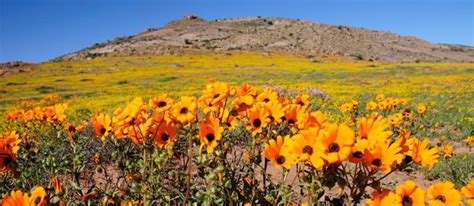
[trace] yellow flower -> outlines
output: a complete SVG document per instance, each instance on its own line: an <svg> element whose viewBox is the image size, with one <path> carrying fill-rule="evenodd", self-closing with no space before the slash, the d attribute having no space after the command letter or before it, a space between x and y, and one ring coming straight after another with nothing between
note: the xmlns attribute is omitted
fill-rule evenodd
<svg viewBox="0 0 474 206"><path fill-rule="evenodd" d="M308 129L313 127L321 129L324 129L328 127L328 123L326 121L326 116L320 111L310 112L312 111L302 111L298 113L298 117L297 117L299 121L298 124L298 128L301 129Z"/></svg>
<svg viewBox="0 0 474 206"><path fill-rule="evenodd" d="M168 145L173 142L177 133L177 132L174 126L171 122L160 122L162 123L152 125L149 130L150 130L150 136L155 139L154 140L155 144L159 147L162 148Z"/></svg>
<svg viewBox="0 0 474 206"><path fill-rule="evenodd" d="M99 113L91 117L91 122L93 130L93 134L97 137L100 137L102 141L105 141L105 137L107 137L112 131L111 123L112 121L109 115L107 115L103 113Z"/></svg>
<svg viewBox="0 0 474 206"><path fill-rule="evenodd" d="M265 108L268 115L267 116L269 123L270 124L275 125L273 124L281 123L282 120L285 116L285 110L280 102L276 101L272 101L265 104L264 103L264 108Z"/></svg>
<svg viewBox="0 0 474 206"><path fill-rule="evenodd" d="M319 128L309 128L311 129L301 131L301 134L298 134L292 137L292 150L299 161L308 162L315 168L320 168L324 165L324 161L320 155L321 151L318 151L319 147L317 147L317 138L319 134Z"/></svg>
<svg viewBox="0 0 474 206"><path fill-rule="evenodd" d="M287 135L284 139L280 136L278 136L276 140L272 139L266 144L264 146L263 156L267 159L271 161L275 164L275 168L278 168L283 167L287 169L291 168L295 163L296 159L291 151L291 139Z"/></svg>
<svg viewBox="0 0 474 206"><path fill-rule="evenodd" d="M372 101L368 102L366 106L366 110L375 110L377 107L377 103Z"/></svg>
<svg viewBox="0 0 474 206"><path fill-rule="evenodd" d="M232 106L236 111L240 113L241 112L245 111L249 109L253 106L254 102L254 97L250 96L240 96L238 97L232 101Z"/></svg>
<svg viewBox="0 0 474 206"><path fill-rule="evenodd" d="M147 121L148 115L146 112L146 106L141 98L135 98L134 100L128 103L124 109L119 108L115 110L115 115L112 120L113 125L112 126L114 133L115 137L119 138L123 138L135 131L131 130L136 130L135 126L142 124Z"/></svg>
<svg viewBox="0 0 474 206"><path fill-rule="evenodd" d="M36 187L35 189L31 191L31 196L29 202L30 202L30 206L44 206L46 205L46 201L45 196L46 198L46 192L44 188L42 187Z"/></svg>
<svg viewBox="0 0 474 206"><path fill-rule="evenodd" d="M210 114L206 117L205 121L202 121L199 125L199 138L201 143L200 150L200 152L205 144L207 147L207 153L209 154L213 153L214 149L218 144L218 141L220 141L222 137L223 129L220 125L219 120L219 119Z"/></svg>
<svg viewBox="0 0 474 206"><path fill-rule="evenodd" d="M268 114L264 108L258 105L255 105L251 110L250 108L249 121L247 124L247 128L252 131L253 136L254 135L262 131L262 129L266 127L269 120L267 117L268 117Z"/></svg>
<svg viewBox="0 0 474 206"><path fill-rule="evenodd" d="M383 189L379 190L375 190L373 193L372 191L372 199L369 199L366 203L367 206L398 206L401 201L401 200L400 196L394 193L387 189Z"/></svg>
<svg viewBox="0 0 474 206"><path fill-rule="evenodd" d="M474 137L473 136L469 136L465 138L464 141L467 145L469 145L473 143L474 141Z"/></svg>
<svg viewBox="0 0 474 206"><path fill-rule="evenodd" d="M408 99L406 98L401 98L400 100L399 98L399 103L402 105L406 105L408 103Z"/></svg>
<svg viewBox="0 0 474 206"><path fill-rule="evenodd" d="M262 93L260 93L257 97L257 101L260 102L267 103L271 101L278 101L278 94L274 91L269 88L265 88Z"/></svg>
<svg viewBox="0 0 474 206"><path fill-rule="evenodd" d="M376 96L376 100L379 102L384 100L385 98L384 94L379 94Z"/></svg>
<svg viewBox="0 0 474 206"><path fill-rule="evenodd" d="M342 124L342 125L333 124L325 131L320 131L320 134L318 138L318 149L322 151L321 157L325 160L330 164L332 163L341 162L347 159L351 153L353 142L354 144L354 132L351 128L346 125Z"/></svg>
<svg viewBox="0 0 474 206"><path fill-rule="evenodd" d="M410 109L406 108L407 109L404 109L402 113L403 117L407 118L411 118L413 114L413 113Z"/></svg>
<svg viewBox="0 0 474 206"><path fill-rule="evenodd" d="M0 138L0 172L8 172L14 169L15 167L15 162L17 158L16 154L20 147L19 146L20 141L21 143L21 139L19 139L19 135L14 131L5 136Z"/></svg>
<svg viewBox="0 0 474 206"><path fill-rule="evenodd" d="M198 109L197 101L195 97L188 97L184 96L186 97L181 97L181 101L175 104L174 107L173 112L173 116L179 123L184 124L195 121L196 119L197 114L196 113Z"/></svg>
<svg viewBox="0 0 474 206"><path fill-rule="evenodd" d="M18 190L10 192L10 195L4 196L2 201L2 205L7 206L20 206L29 205L29 197L27 193L23 193L22 191Z"/></svg>
<svg viewBox="0 0 474 206"><path fill-rule="evenodd" d="M416 107L417 112L421 114L426 112L427 108L425 104L423 103L418 103Z"/></svg>
<svg viewBox="0 0 474 206"><path fill-rule="evenodd" d="M461 205L462 197L461 198L461 193L454 188L454 184L448 181L444 181L446 182L440 182L433 184L428 188L427 193L428 201L430 205L437 206L456 206Z"/></svg>
<svg viewBox="0 0 474 206"><path fill-rule="evenodd" d="M370 142L366 139L357 139L357 140L353 147L352 148L351 154L349 157L349 161L355 163L359 163L364 161L365 157L365 150L368 149L369 145Z"/></svg>
<svg viewBox="0 0 474 206"><path fill-rule="evenodd" d="M27 193L23 193L23 192L19 190L13 191L10 194L3 197L1 203L5 206L45 206L46 204L46 192L44 188L42 187L36 187L35 189L31 191L31 198Z"/></svg>
<svg viewBox="0 0 474 206"><path fill-rule="evenodd" d="M257 96L257 92L251 85L247 83L243 83L239 89L238 89L236 93L239 97L245 96L249 96L256 97Z"/></svg>
<svg viewBox="0 0 474 206"><path fill-rule="evenodd" d="M400 196L400 200L401 200L399 205L406 206L404 205L417 206L425 206L425 191L421 188L417 186L415 182L411 180L406 180L405 183L396 187L396 194Z"/></svg>
<svg viewBox="0 0 474 206"><path fill-rule="evenodd" d="M308 108L309 104L310 106L309 96L306 94L302 94L304 95L299 95L294 98L293 100L293 104L297 104L301 106L303 108Z"/></svg>
<svg viewBox="0 0 474 206"><path fill-rule="evenodd" d="M449 144L445 144L444 146L443 144L441 148L443 152L443 158L446 159L451 157L454 150L454 147L453 146Z"/></svg>
<svg viewBox="0 0 474 206"><path fill-rule="evenodd" d="M173 99L169 98L167 94L163 94L157 98L150 99L149 104L150 107L156 112L162 112L170 110L174 102Z"/></svg>
<svg viewBox="0 0 474 206"><path fill-rule="evenodd" d="M403 115L400 113L396 113L392 115L389 118L389 123L393 125L398 125L403 119Z"/></svg>
<svg viewBox="0 0 474 206"><path fill-rule="evenodd" d="M211 81L203 92L201 99L203 102L207 103L206 106L221 106L222 102L221 101L229 97L231 93L231 89L229 84L221 82L215 82Z"/></svg>
<svg viewBox="0 0 474 206"><path fill-rule="evenodd" d="M470 206L474 206L474 179L471 179L469 183L461 189L462 194L466 197L467 201Z"/></svg>
<svg viewBox="0 0 474 206"><path fill-rule="evenodd" d="M298 122L298 113L303 110L302 109L300 105L296 104L290 104L285 107L285 115L283 118L288 125L292 126L296 126Z"/></svg>
<svg viewBox="0 0 474 206"><path fill-rule="evenodd" d="M414 137L408 140L411 142L408 143L410 146L412 156L412 160L416 163L429 168L430 169L432 168L434 164L438 161L438 149L436 146L430 149L429 146L430 142L428 139L424 139L424 140L420 142L416 137Z"/></svg>
<svg viewBox="0 0 474 206"><path fill-rule="evenodd" d="M387 131L387 128L389 128L389 123L388 125L387 119L380 117L377 113L373 113L365 117L360 118L357 120L358 132L358 139L369 139L372 143L374 139L380 139L385 140L389 138L392 134L392 131Z"/></svg>
<svg viewBox="0 0 474 206"><path fill-rule="evenodd" d="M378 170L382 171L386 173L390 172L396 164L400 163L403 159L404 155L400 153L402 149L397 142L390 144L389 141L378 141L371 144L365 151L364 155L366 164L373 170Z"/></svg>

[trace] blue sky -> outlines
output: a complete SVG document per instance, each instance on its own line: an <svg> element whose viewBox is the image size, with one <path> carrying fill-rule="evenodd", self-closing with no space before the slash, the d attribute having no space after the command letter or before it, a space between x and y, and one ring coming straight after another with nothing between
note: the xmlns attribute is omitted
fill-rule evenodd
<svg viewBox="0 0 474 206"><path fill-rule="evenodd" d="M112 39L119 36L131 35L151 27L160 27L172 20L180 18L185 15L194 14L209 20L219 18L225 18L255 16L285 17L339 25L345 25L394 32L404 35L416 36L435 43L447 43L462 44L474 46L474 1L470 0L330 0L323 1L311 0L242 0L238 1L228 0L156 0L152 1L138 0L0 0L0 62L19 60L35 62L45 61L64 54L73 52L97 43Z"/></svg>

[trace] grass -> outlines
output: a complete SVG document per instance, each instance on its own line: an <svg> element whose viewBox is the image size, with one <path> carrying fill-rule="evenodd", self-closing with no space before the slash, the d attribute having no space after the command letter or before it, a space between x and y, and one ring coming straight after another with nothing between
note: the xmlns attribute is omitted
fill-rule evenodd
<svg viewBox="0 0 474 206"><path fill-rule="evenodd" d="M435 165L433 169L429 171L427 169L425 172L428 178L433 179L439 179L445 181L451 181L459 188L468 183L472 179L474 178L474 153L464 154L456 155L449 159L440 161Z"/></svg>
<svg viewBox="0 0 474 206"><path fill-rule="evenodd" d="M322 90L330 95L332 106L328 110L337 110L341 104L351 99L373 99L376 94L383 93L388 96L410 99L410 103L425 102L430 109L428 121L433 125L442 125L449 130L439 129L426 134L443 135L458 141L473 132L474 113L472 100L474 96L474 63L418 63L390 64L371 62L319 63L303 56L279 54L264 54L248 52L238 52L216 53L193 51L177 55L172 55L129 57L102 57L89 60L66 62L51 62L35 65L33 71L0 78L0 85L9 85L2 87L0 95L0 114L15 108L17 101L27 99L38 99L48 95L55 94L63 96L70 105L71 114L82 113L85 107L92 113L100 111L108 112L137 96L148 98L165 93L169 93L175 96L199 94L206 82L211 79L238 84L246 81L260 87L266 85L277 85L290 90L302 91L310 87Z"/></svg>

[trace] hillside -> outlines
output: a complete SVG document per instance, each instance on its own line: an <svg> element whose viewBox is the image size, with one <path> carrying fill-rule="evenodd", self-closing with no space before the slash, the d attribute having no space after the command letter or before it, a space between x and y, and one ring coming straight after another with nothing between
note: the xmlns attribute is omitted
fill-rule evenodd
<svg viewBox="0 0 474 206"><path fill-rule="evenodd" d="M155 28L147 29L141 33L97 44L83 50L56 58L55 60L73 60L93 58L101 56L121 56L155 54L166 54L179 52L181 48L187 48L224 51L236 50L255 51L271 51L318 56L322 54L342 56L357 60L392 62L474 62L474 47L458 45L434 44L415 37L398 35L394 33L343 26L338 26L322 24L305 21L280 18L263 18L259 17L215 20L207 21L195 16L187 16L180 20L173 21L161 28Z"/></svg>

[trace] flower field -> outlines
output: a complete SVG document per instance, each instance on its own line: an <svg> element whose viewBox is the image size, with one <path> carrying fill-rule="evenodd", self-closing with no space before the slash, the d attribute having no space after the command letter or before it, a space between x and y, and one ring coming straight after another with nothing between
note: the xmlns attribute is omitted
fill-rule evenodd
<svg viewBox="0 0 474 206"><path fill-rule="evenodd" d="M474 205L474 156L472 151L474 116L474 63L432 63L390 64L374 62L353 62L335 58L339 63L319 62L310 57L273 53L266 54L247 52L214 53L190 50L182 54L173 55L130 57L104 57L88 60L36 64L31 72L13 74L0 78L1 127L0 132L0 189L3 205L179 205L314 205Z"/></svg>

